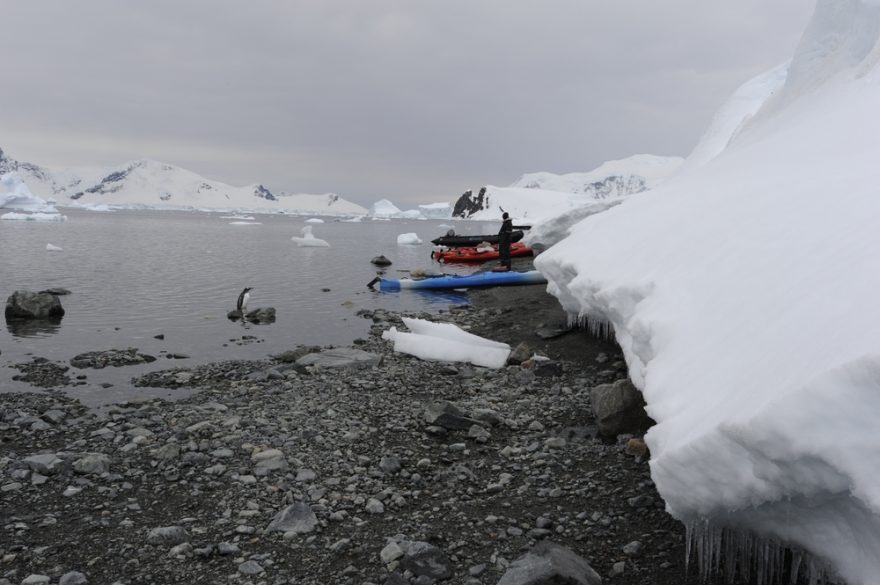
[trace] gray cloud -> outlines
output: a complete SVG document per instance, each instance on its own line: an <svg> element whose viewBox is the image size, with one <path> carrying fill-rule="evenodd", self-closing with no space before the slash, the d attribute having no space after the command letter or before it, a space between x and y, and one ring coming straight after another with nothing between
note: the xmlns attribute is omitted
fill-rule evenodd
<svg viewBox="0 0 880 585"><path fill-rule="evenodd" d="M741 0L735 3L713 3L702 0L544 0L535 3L504 0L256 0L248 3L226 0L120 2L113 0L7 2L0 39L6 81L0 95L0 146L16 157L48 165L109 164L143 156L168 162L232 184L262 182L277 190L312 192L334 191L365 204L383 196L402 203L451 200L467 187L510 183L525 171L587 171L606 160L641 153L684 155L692 148L721 102L743 81L789 58L814 7L804 0Z"/></svg>

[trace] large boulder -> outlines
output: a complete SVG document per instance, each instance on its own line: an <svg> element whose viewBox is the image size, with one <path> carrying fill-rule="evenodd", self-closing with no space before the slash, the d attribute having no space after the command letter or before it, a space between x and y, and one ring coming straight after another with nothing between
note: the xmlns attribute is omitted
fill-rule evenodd
<svg viewBox="0 0 880 585"><path fill-rule="evenodd" d="M574 585L602 585L602 579L592 568L587 561L566 547L547 541L542 541L526 554L513 562L499 581L497 585L543 585L556 583Z"/></svg>
<svg viewBox="0 0 880 585"><path fill-rule="evenodd" d="M593 412L596 419L599 432L603 435L613 437L623 433L636 433L644 431L651 426L652 422L644 409L645 403L641 393L627 378L610 384L605 384L594 387L591 391L591 400Z"/></svg>
<svg viewBox="0 0 880 585"><path fill-rule="evenodd" d="M56 319L63 316L65 312L57 296L46 292L33 292L21 290L15 292L6 300L5 315L7 319Z"/></svg>

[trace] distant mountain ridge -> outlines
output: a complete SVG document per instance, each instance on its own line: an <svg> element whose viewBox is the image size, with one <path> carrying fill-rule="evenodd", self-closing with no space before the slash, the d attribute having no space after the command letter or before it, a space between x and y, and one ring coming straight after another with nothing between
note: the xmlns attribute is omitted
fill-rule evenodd
<svg viewBox="0 0 880 585"><path fill-rule="evenodd" d="M559 175L547 172L524 174L509 187L482 187L476 195L471 190L467 191L456 201L453 212L454 217L468 218L477 217L493 218L500 215L492 207L514 207L513 198L519 205L529 198L523 189L551 192L555 195L535 193L534 201L538 208L544 206L547 199L553 199L555 203L565 202L564 207L576 206L579 200L585 204L601 200L627 196L648 190L676 171L683 162L683 158L649 155L636 155L629 158L607 162L592 171ZM577 197L562 197L561 194L571 194Z"/></svg>
<svg viewBox="0 0 880 585"><path fill-rule="evenodd" d="M237 187L208 179L190 171L168 164L146 159L137 160L111 167L82 167L53 170L37 165L12 159L0 149L0 175L10 172L17 172L36 196L55 199L60 205L115 205L121 207L267 211L271 210L338 215L360 215L368 213L364 207L348 201L333 193L317 194L276 194L261 184Z"/></svg>

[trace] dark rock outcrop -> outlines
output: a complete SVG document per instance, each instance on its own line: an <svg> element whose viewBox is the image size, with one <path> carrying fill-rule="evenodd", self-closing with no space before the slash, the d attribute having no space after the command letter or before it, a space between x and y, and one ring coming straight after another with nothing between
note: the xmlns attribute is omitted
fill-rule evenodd
<svg viewBox="0 0 880 585"><path fill-rule="evenodd" d="M486 192L486 187L482 187L476 197L471 190L464 192L454 204L452 215L454 217L467 218L479 211L488 208L489 204L489 198Z"/></svg>
<svg viewBox="0 0 880 585"><path fill-rule="evenodd" d="M32 292L21 290L15 292L6 300L5 315L7 319L56 319L62 317L65 312L57 296L46 292Z"/></svg>

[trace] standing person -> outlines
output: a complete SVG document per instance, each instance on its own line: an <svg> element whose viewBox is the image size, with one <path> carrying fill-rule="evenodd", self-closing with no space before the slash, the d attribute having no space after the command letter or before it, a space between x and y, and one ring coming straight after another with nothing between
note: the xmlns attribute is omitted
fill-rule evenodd
<svg viewBox="0 0 880 585"><path fill-rule="evenodd" d="M508 270L511 268L510 249L511 241L511 236L513 229L512 221L507 212L503 212L502 219L502 224L499 233L499 242L500 264Z"/></svg>

